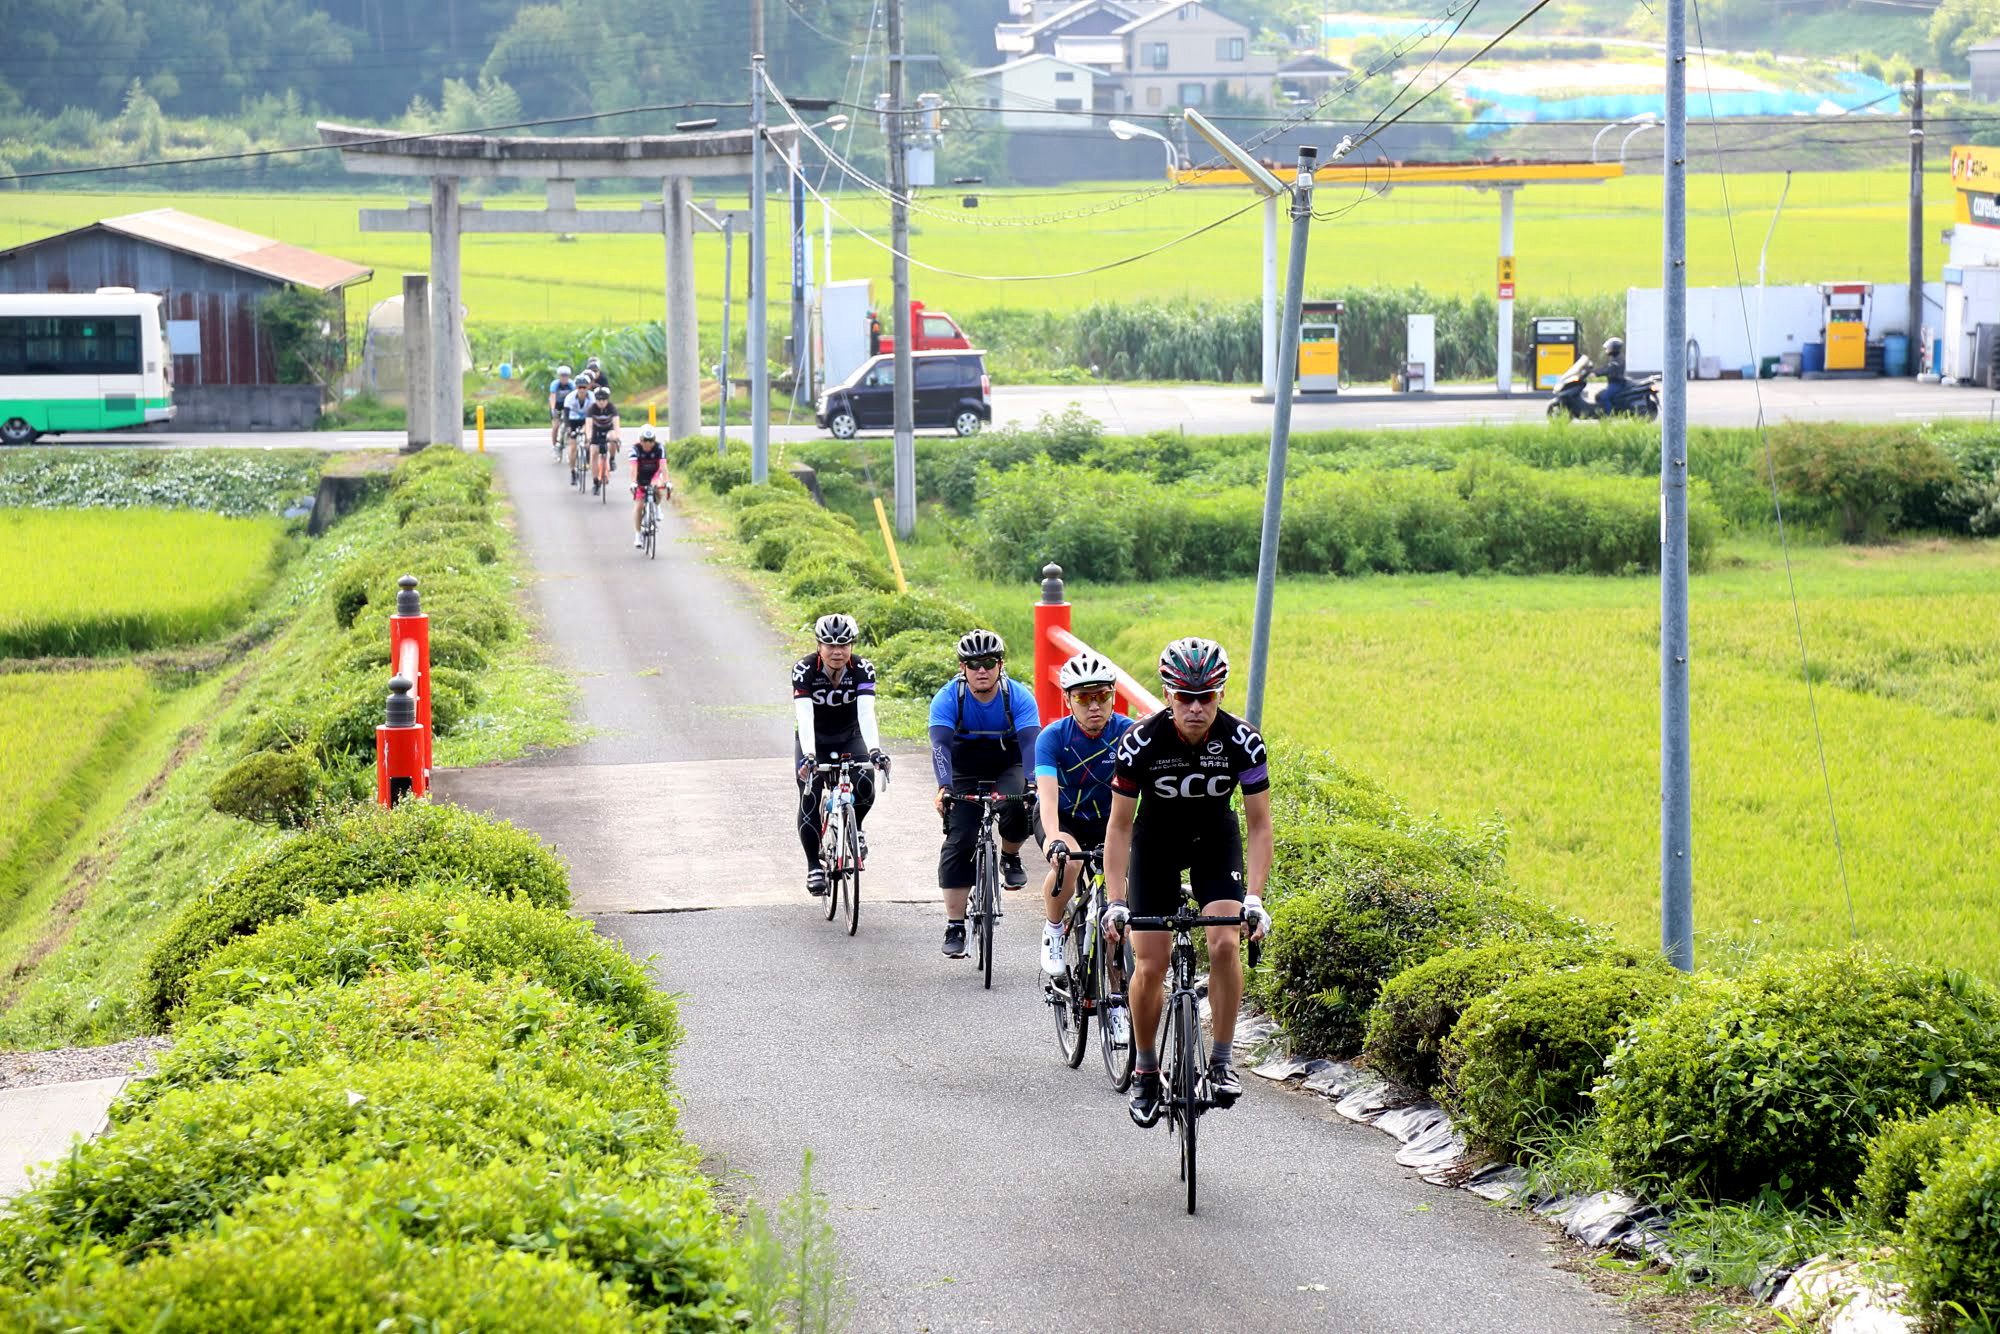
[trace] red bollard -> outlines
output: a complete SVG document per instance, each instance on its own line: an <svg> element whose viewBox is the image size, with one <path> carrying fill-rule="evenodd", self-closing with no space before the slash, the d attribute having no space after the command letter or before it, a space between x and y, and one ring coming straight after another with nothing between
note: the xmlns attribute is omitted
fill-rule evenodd
<svg viewBox="0 0 2000 1334"><path fill-rule="evenodd" d="M422 730L416 720L416 703L412 696L413 684L405 675L391 677L384 723L376 728L377 794L378 804L388 809L408 798L425 796L427 792L427 773L422 756Z"/></svg>
<svg viewBox="0 0 2000 1334"><path fill-rule="evenodd" d="M1068 655L1052 643L1050 631L1058 629L1068 631L1071 627L1071 606L1065 599L1061 567L1052 563L1044 567L1041 598L1034 608L1034 692L1041 724L1046 726L1066 715L1066 705L1058 681L1058 672Z"/></svg>
<svg viewBox="0 0 2000 1334"><path fill-rule="evenodd" d="M421 732L420 760L427 779L432 762L432 686L428 616L422 612L418 591L418 580L406 574L399 579L395 613L390 618L391 670L412 682L416 708L415 721ZM406 660L413 651L415 660Z"/></svg>

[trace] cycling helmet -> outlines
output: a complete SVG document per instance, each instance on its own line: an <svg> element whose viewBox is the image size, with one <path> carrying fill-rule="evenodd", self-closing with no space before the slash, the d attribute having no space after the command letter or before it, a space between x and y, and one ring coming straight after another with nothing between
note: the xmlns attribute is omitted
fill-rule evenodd
<svg viewBox="0 0 2000 1334"><path fill-rule="evenodd" d="M655 427L650 424L640 429L639 436L640 441L651 442L657 438L657 433Z"/></svg>
<svg viewBox="0 0 2000 1334"><path fill-rule="evenodd" d="M1073 656L1062 665L1059 674L1059 686L1065 692L1088 686L1110 686L1116 683L1116 670L1110 662L1094 652L1086 650Z"/></svg>
<svg viewBox="0 0 2000 1334"><path fill-rule="evenodd" d="M578 384L587 387L596 379L588 369L577 373L574 378Z"/></svg>
<svg viewBox="0 0 2000 1334"><path fill-rule="evenodd" d="M1229 673L1229 661L1223 648L1214 641L1195 636L1174 641L1163 649L1159 661L1160 678L1168 689L1176 693L1192 693L1218 690L1225 684Z"/></svg>
<svg viewBox="0 0 2000 1334"><path fill-rule="evenodd" d="M601 364L599 358L594 355L586 359L586 368L595 371L599 369Z"/></svg>
<svg viewBox="0 0 2000 1334"><path fill-rule="evenodd" d="M814 637L819 644L833 646L854 644L858 637L858 626L853 618L845 614L833 613L819 617L814 626Z"/></svg>
<svg viewBox="0 0 2000 1334"><path fill-rule="evenodd" d="M602 403L606 403L610 401L610 394L608 388L601 386L597 386L593 392L593 396L596 401Z"/></svg>
<svg viewBox="0 0 2000 1334"><path fill-rule="evenodd" d="M962 636L956 646L957 657L962 662L970 659L986 657L1004 657L1005 645L1001 637L990 630L976 629Z"/></svg>
<svg viewBox="0 0 2000 1334"><path fill-rule="evenodd" d="M1607 358L1624 354L1624 341L1620 338L1615 336L1607 339L1602 346L1602 354Z"/></svg>
<svg viewBox="0 0 2000 1334"><path fill-rule="evenodd" d="M572 375L572 369L568 364L558 366L555 373L557 378L562 379L569 379Z"/></svg>

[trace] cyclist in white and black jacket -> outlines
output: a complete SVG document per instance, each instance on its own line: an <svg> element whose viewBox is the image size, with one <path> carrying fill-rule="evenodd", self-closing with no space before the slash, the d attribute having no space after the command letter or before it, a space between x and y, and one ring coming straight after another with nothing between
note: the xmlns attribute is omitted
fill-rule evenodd
<svg viewBox="0 0 2000 1334"><path fill-rule="evenodd" d="M798 830L808 866L807 891L816 897L827 893L827 881L820 865L820 808L829 775L817 774L815 764L834 761L838 756L867 757L873 768L887 772L890 761L881 749L875 711L875 678L872 663L853 655L859 627L851 616L835 613L820 617L814 627L818 649L793 667L792 684L795 714L795 767L799 791ZM873 771L864 767L854 772L856 828L858 834L874 800ZM860 853L866 858L866 835L860 835Z"/></svg>

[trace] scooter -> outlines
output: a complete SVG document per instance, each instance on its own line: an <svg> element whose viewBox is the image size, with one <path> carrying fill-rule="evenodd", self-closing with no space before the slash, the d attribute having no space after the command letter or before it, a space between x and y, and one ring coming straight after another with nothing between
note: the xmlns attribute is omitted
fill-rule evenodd
<svg viewBox="0 0 2000 1334"><path fill-rule="evenodd" d="M1629 415L1649 420L1656 419L1659 411L1659 380L1658 376L1625 380L1623 389L1614 395L1608 385L1594 398L1586 397L1585 390L1595 364L1590 357L1583 356L1573 363L1557 386L1547 409L1549 419L1599 418L1622 415Z"/></svg>

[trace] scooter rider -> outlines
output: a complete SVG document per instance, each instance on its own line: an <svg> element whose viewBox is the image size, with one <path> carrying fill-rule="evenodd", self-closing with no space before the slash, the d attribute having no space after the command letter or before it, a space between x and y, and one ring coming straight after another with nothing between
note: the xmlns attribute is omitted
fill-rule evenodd
<svg viewBox="0 0 2000 1334"><path fill-rule="evenodd" d="M1605 382L1596 397L1596 405L1608 413L1628 390L1624 341L1619 337L1614 336L1606 339L1602 347L1602 361L1598 369Z"/></svg>

